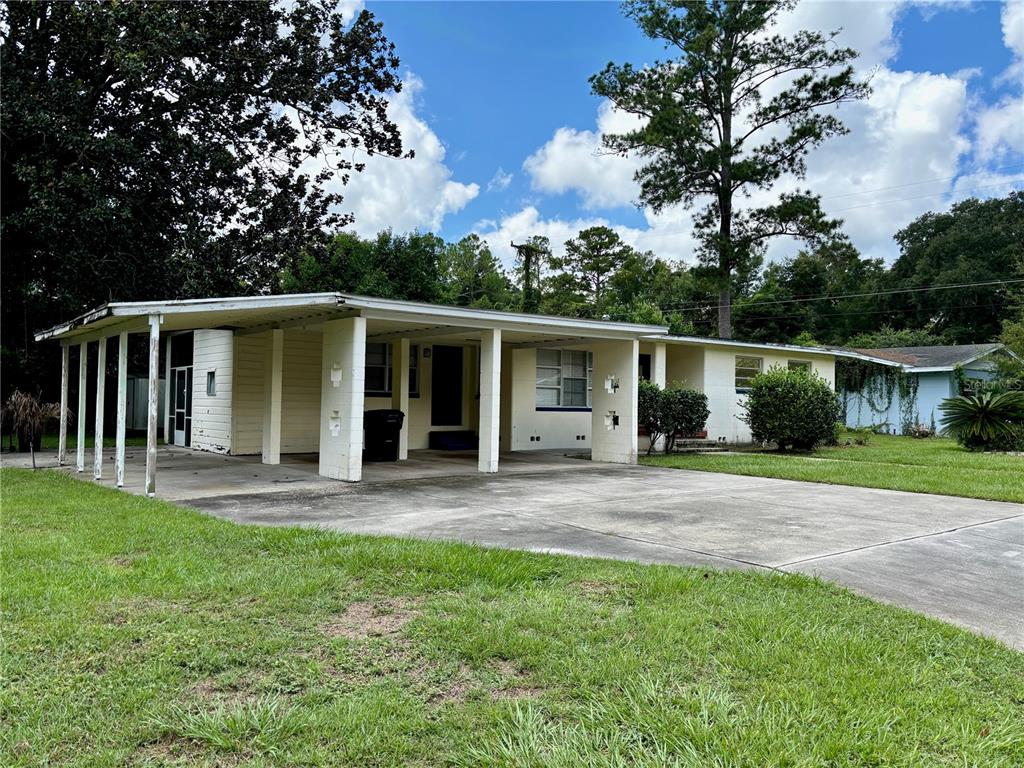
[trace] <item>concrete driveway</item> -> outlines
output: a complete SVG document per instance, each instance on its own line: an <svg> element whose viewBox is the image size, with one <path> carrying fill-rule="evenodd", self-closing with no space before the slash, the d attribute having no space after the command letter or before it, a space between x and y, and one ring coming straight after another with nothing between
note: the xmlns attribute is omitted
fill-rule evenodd
<svg viewBox="0 0 1024 768"><path fill-rule="evenodd" d="M585 469L499 475L429 478L347 485L333 483L313 487L178 499L183 503L241 523L318 526L345 532L451 539L512 548L698 566L772 569L810 574L838 582L858 592L965 626L1024 650L1024 505L681 470L591 465Z"/></svg>

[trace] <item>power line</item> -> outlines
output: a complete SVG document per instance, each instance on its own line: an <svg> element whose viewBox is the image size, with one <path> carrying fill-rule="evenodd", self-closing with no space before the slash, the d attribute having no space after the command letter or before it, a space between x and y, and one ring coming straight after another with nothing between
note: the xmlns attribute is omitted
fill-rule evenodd
<svg viewBox="0 0 1024 768"><path fill-rule="evenodd" d="M916 311L916 308L902 308L890 310L846 311L842 312L822 313L817 316L821 317L837 317L903 313ZM743 321L748 322L753 321L764 322L778 320L792 319L793 315L788 315L750 316L744 316ZM997 305L989 303L962 305L957 309L967 309L984 308L995 309ZM697 318L695 324L703 324L714 326L715 318Z"/></svg>
<svg viewBox="0 0 1024 768"><path fill-rule="evenodd" d="M838 208L833 211L828 211L828 213L842 213L845 211L854 211L860 208L870 208L873 206L889 205L891 203L904 203L915 200L927 200L940 197L946 194L945 191L937 191L929 195L922 195L912 198L894 198L891 200L878 200L854 206L849 206L846 208ZM991 189L1009 184L1017 184L1024 183L1024 177L991 184L985 184L964 189L956 189L957 193L974 193L980 189Z"/></svg>
<svg viewBox="0 0 1024 768"><path fill-rule="evenodd" d="M967 283L926 286L921 287L857 293L798 297L785 299L745 302L741 300L729 306L735 308L762 305L788 304L814 301L869 297L961 288L983 287L990 286L1024 283L1024 278L1014 278L1010 279ZM658 307L663 311L679 311L687 309L719 309L726 305L718 304L712 304L690 303L692 304L668 305Z"/></svg>
<svg viewBox="0 0 1024 768"><path fill-rule="evenodd" d="M967 174L958 174L953 176L928 179L886 187L866 190L822 197L821 200L831 200L878 192L894 190L929 183L947 181L951 181L966 175ZM985 172L994 173L1020 168L1024 168L1024 163L1020 163L989 169Z"/></svg>
<svg viewBox="0 0 1024 768"><path fill-rule="evenodd" d="M920 311L915 307L905 307L905 308L847 311L823 313L817 313L816 317L837 317L903 313ZM743 321L762 321L790 319L794 316L788 313L787 315L770 315L766 316L756 315L743 316ZM954 308L958 309L997 308L996 304L989 303L961 305Z"/></svg>

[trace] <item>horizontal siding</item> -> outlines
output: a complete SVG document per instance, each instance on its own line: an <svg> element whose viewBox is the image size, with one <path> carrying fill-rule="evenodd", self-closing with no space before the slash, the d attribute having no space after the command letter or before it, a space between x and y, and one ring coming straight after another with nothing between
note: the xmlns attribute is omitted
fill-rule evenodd
<svg viewBox="0 0 1024 768"><path fill-rule="evenodd" d="M281 453L309 453L319 451L322 354L322 333L312 331L286 330L284 334L284 349L282 395L282 420Z"/></svg>
<svg viewBox="0 0 1024 768"><path fill-rule="evenodd" d="M234 359L233 348L233 332L224 330L195 330L193 337L193 374L191 446L196 449L220 453L229 453L231 449L231 431ZM215 377L215 395L207 395L207 376L211 371Z"/></svg>
<svg viewBox="0 0 1024 768"><path fill-rule="evenodd" d="M232 453L240 455L261 453L264 403L264 356L270 333L261 334L235 336L234 353L235 376L233 389L232 440Z"/></svg>

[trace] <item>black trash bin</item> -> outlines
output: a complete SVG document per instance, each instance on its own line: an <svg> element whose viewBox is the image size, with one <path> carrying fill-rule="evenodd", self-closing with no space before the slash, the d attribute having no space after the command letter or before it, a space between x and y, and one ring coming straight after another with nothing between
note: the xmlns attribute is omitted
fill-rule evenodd
<svg viewBox="0 0 1024 768"><path fill-rule="evenodd" d="M398 461L399 439L405 416L402 411L391 409L381 409L364 412L364 425L365 437L364 460L369 461Z"/></svg>

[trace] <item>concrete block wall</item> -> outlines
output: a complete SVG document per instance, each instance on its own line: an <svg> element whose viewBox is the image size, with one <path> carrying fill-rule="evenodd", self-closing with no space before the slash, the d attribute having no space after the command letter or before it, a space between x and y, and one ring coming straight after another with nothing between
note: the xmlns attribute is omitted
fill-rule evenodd
<svg viewBox="0 0 1024 768"><path fill-rule="evenodd" d="M742 444L751 442L752 438L749 427L741 418L744 412L745 393L735 391L735 365L737 356L762 358L762 370L767 372L772 366L786 367L791 359L811 362L813 370L834 387L835 383L835 373L834 358L800 352L757 350L745 350L741 348L707 347L704 351L704 374L703 391L708 397L710 414L707 425L708 439Z"/></svg>
<svg viewBox="0 0 1024 768"><path fill-rule="evenodd" d="M592 348L593 356L593 384L591 424L591 454L594 461L634 464L637 460L638 435L637 393L639 373L639 346L637 341L610 341L593 344Z"/></svg>
<svg viewBox="0 0 1024 768"><path fill-rule="evenodd" d="M507 348L502 357L502 449L507 451L549 449L587 449L591 447L591 412L584 410L536 410L536 366L537 352L535 348Z"/></svg>

